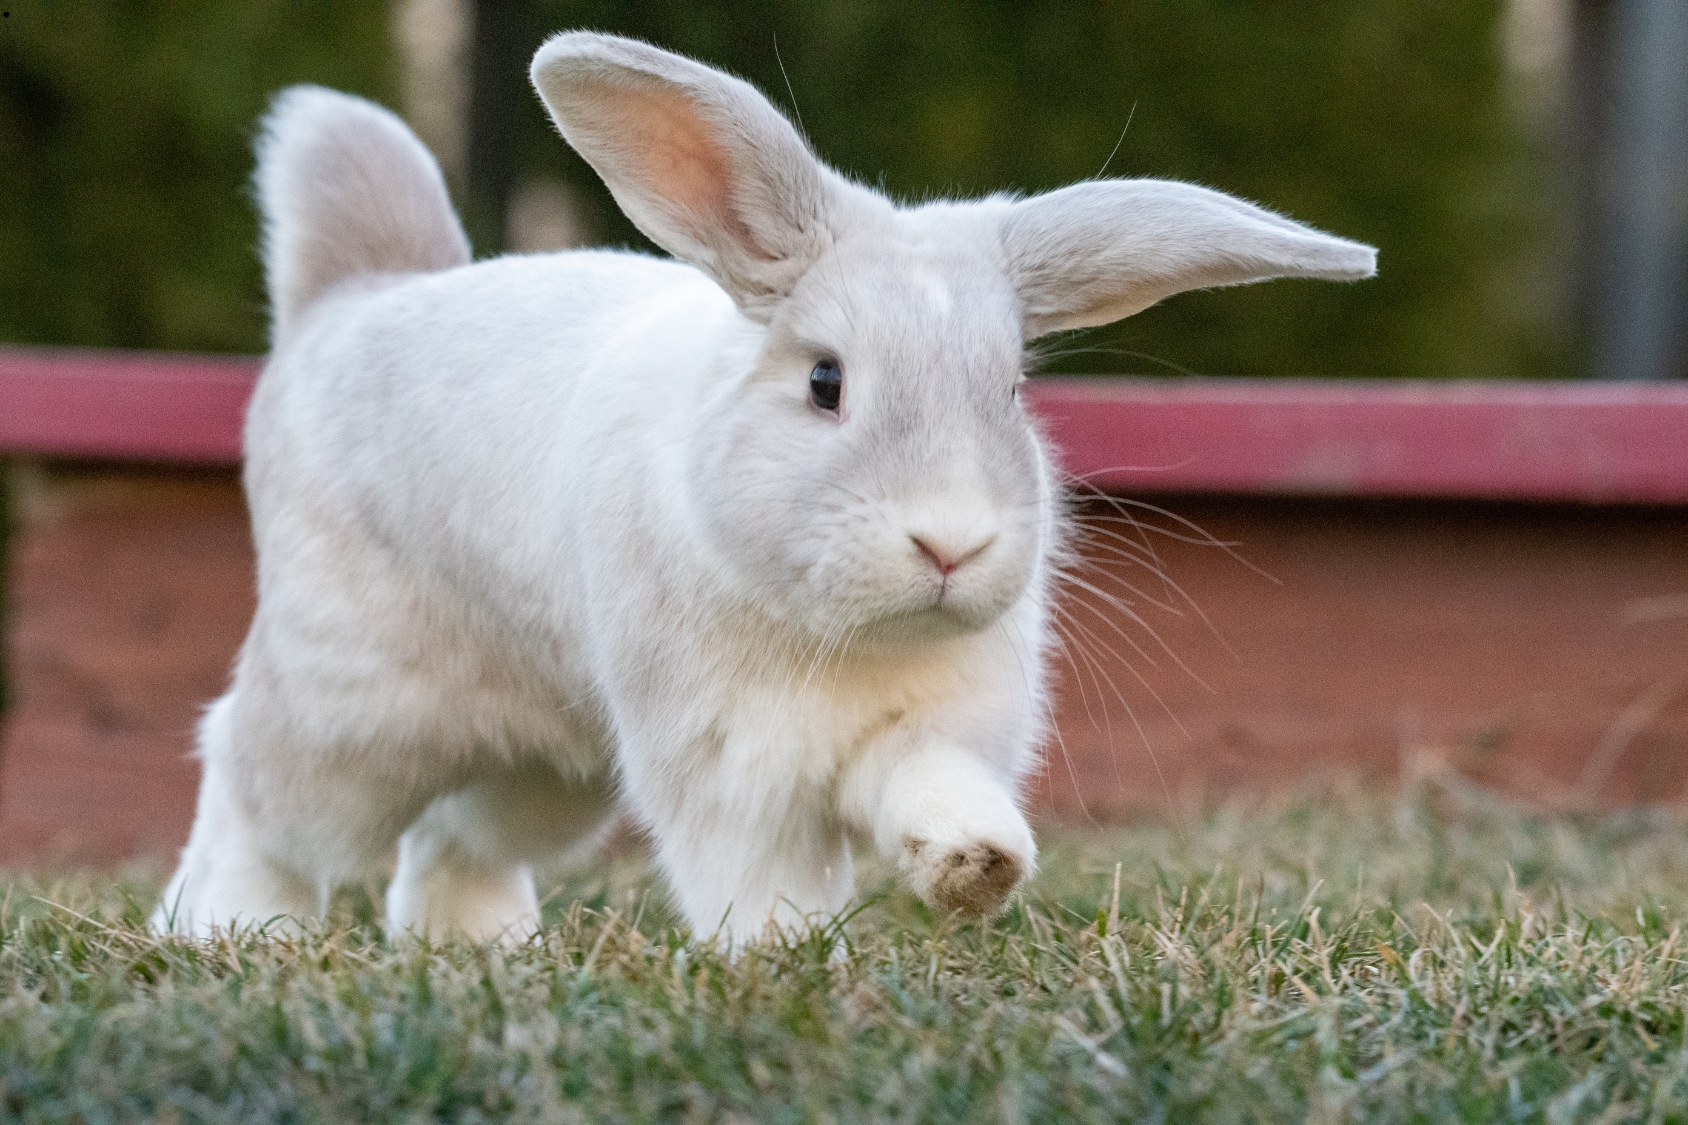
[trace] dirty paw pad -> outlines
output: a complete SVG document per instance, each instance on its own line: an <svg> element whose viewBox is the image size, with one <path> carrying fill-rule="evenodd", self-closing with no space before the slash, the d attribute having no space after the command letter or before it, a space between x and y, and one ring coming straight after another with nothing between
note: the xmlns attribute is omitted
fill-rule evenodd
<svg viewBox="0 0 1688 1125"><path fill-rule="evenodd" d="M948 851L940 856L934 856L935 866L931 881L930 901L937 907L982 916L993 915L1002 909L1009 894L1020 880L1024 872L1020 861L999 847L986 843L978 843Z"/></svg>

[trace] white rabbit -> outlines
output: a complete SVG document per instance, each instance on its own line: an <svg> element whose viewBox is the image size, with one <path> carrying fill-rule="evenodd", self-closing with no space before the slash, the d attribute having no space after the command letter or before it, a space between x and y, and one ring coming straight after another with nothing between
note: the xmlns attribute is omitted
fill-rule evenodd
<svg viewBox="0 0 1688 1125"><path fill-rule="evenodd" d="M1372 275L1376 254L1218 193L1170 181L1094 181L1035 198L899 205L819 164L789 122L746 82L636 41L583 32L556 35L537 52L531 76L563 136L593 165L634 223L678 260L601 251L506 257L474 264L433 159L396 117L365 101L310 86L282 93L264 126L257 174L274 344L246 421L246 481L259 560L259 605L228 692L208 709L198 736L204 771L193 833L153 922L184 933L319 914L334 884L378 872L399 847L387 905L390 927L484 938L532 933L539 916L530 865L592 830L620 798L648 832L679 908L695 931L737 943L841 909L852 894L851 838L872 843L933 906L990 916L1034 866L1035 846L1019 801L1045 732L1050 583L1062 539L1062 498L1047 446L1015 397L1028 339L1127 316L1177 291L1288 276L1353 279Z"/></svg>

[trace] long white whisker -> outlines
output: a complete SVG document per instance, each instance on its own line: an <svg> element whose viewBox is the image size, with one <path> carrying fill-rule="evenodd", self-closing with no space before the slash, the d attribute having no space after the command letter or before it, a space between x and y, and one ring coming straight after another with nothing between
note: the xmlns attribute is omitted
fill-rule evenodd
<svg viewBox="0 0 1688 1125"><path fill-rule="evenodd" d="M1072 572L1083 570L1093 572L1097 579L1111 581L1119 585L1130 595L1174 616L1184 616L1184 610L1171 602L1160 600L1124 578L1115 569L1103 564L1107 561L1088 557L1081 551L1067 569ZM1142 566L1138 560L1104 543L1089 542L1082 545L1087 549L1105 553L1125 565Z"/></svg>
<svg viewBox="0 0 1688 1125"><path fill-rule="evenodd" d="M1083 485L1093 496L1098 498L1109 507L1130 526L1132 531L1152 561L1152 569L1161 576L1164 586L1166 578L1160 557L1142 522L1136 519L1125 505L1118 503L1116 499L1087 481L1074 477L1075 482ZM1093 523L1112 522L1104 517L1095 519ZM1122 544L1127 541L1113 532Z"/></svg>
<svg viewBox="0 0 1688 1125"><path fill-rule="evenodd" d="M1108 684L1128 716L1155 770L1164 798L1176 821L1180 820L1178 811L1171 796L1170 789L1157 754L1145 729L1132 708L1112 680L1108 679ZM1121 659L1117 653L1092 635L1092 640L1100 644L1120 663L1127 668L1186 737L1190 738L1189 734L1165 703L1135 668ZM1117 776L1118 764L1111 738L1109 739L1109 750ZM1068 621L1081 631L1089 635L1089 631L1069 616ZM1180 822L1180 832L1184 831Z"/></svg>
<svg viewBox="0 0 1688 1125"><path fill-rule="evenodd" d="M1240 663L1243 659L1231 646L1198 603L1185 589L1162 570L1158 568L1150 568L1159 577L1170 594L1175 593L1192 611L1225 650L1230 655ZM1118 533L1099 528L1088 529L1107 535L1118 537Z"/></svg>
<svg viewBox="0 0 1688 1125"><path fill-rule="evenodd" d="M1063 579L1091 593L1144 629L1166 654L1193 680L1209 691L1213 690L1167 643L1164 638L1124 601L1069 573L1063 573ZM1158 666L1139 645L1105 615L1091 606L1092 611L1105 620L1141 655L1153 666ZM1080 599L1080 604L1086 604Z"/></svg>
<svg viewBox="0 0 1688 1125"><path fill-rule="evenodd" d="M1129 672L1150 695L1186 739L1194 741L1191 734L1140 671L1098 634L1069 615L1068 619L1074 627L1083 632L1090 641L1098 646ZM1110 679L1109 683L1120 703L1130 712L1130 705Z"/></svg>
<svg viewBox="0 0 1688 1125"><path fill-rule="evenodd" d="M1084 799L1083 793L1073 765L1071 754L1060 731L1059 724L1051 721L1049 726L1061 751L1062 759L1074 792L1079 802L1081 810L1087 820L1094 826L1099 826L1095 818L1090 812ZM1062 651L1074 669L1076 681L1078 667L1073 662L1071 656L1066 651L1066 645L1061 645Z"/></svg>
<svg viewBox="0 0 1688 1125"><path fill-rule="evenodd" d="M1061 648L1062 654L1067 660L1074 673L1074 681L1080 693L1082 706L1093 727L1099 730L1103 727L1097 721L1089 703L1088 694L1085 689L1081 671L1068 644L1063 644ZM1057 606L1052 607L1057 617L1057 624L1064 624L1067 620L1066 611ZM1070 642L1072 638L1062 635Z"/></svg>
<svg viewBox="0 0 1688 1125"><path fill-rule="evenodd" d="M1083 605L1095 612L1143 659L1152 667L1159 668L1159 663L1132 637L1106 615L1098 612L1083 599L1075 596L1072 600L1073 605ZM1107 600L1107 595L1098 593L1094 587L1066 573L1062 573L1062 580L1081 589L1097 594ZM1127 608L1116 604L1115 608L1128 615L1135 622L1141 625L1141 620Z"/></svg>
<svg viewBox="0 0 1688 1125"><path fill-rule="evenodd" d="M1166 517L1195 533L1198 537L1194 542L1220 548L1237 562L1275 584L1282 584L1277 578L1244 558L1233 549L1233 544L1221 541L1193 522L1168 510L1140 500L1116 496L1109 499L1115 504L1138 508ZM1151 524L1141 524L1145 529L1176 538L1172 533Z"/></svg>
<svg viewBox="0 0 1688 1125"><path fill-rule="evenodd" d="M1117 698L1119 693L1100 667L1099 661L1071 632L1063 632L1063 642L1084 659L1089 669L1099 697L1103 696L1102 684L1105 679ZM1101 702L1102 723L1098 725L1093 716L1089 716L1093 727L1101 731L1109 748L1110 761L1121 791L1125 790L1124 778L1120 772L1117 756L1113 751L1114 737L1108 708L1104 698ZM1070 621L1073 628L1079 628L1077 621Z"/></svg>

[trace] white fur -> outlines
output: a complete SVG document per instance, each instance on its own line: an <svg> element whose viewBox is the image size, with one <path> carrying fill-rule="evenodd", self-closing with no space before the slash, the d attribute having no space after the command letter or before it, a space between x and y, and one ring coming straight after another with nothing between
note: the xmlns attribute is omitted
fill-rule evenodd
<svg viewBox="0 0 1688 1125"><path fill-rule="evenodd" d="M259 558L259 606L229 693L212 706L199 732L205 774L194 831L154 923L183 932L314 915L335 883L378 871L398 844L388 910L395 927L519 939L539 923L530 865L590 833L619 793L650 834L681 911L697 931L740 941L844 907L852 892L850 838L871 842L934 904L989 915L1034 866L1035 848L1018 800L1044 732L1048 597L1062 533L1049 452L1013 396L1029 336L1124 314L1179 289L1290 274L1354 278L1371 272L1371 252L1199 188L1156 182L1099 182L1019 204L1005 198L904 209L826 169L754 89L711 69L633 41L577 32L553 38L536 56L533 77L555 120L642 228L684 262L607 251L504 258L472 265L431 159L391 114L348 96L302 88L279 97L260 146L259 190L274 314L274 350L248 414L246 479ZM836 416L809 403L809 371L823 358L841 361L846 389Z"/></svg>

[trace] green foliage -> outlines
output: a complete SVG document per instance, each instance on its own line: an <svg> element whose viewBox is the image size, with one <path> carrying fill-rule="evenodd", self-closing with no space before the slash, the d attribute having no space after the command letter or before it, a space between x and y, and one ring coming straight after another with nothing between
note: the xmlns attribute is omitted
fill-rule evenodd
<svg viewBox="0 0 1688 1125"><path fill-rule="evenodd" d="M0 912L0 1116L17 1121L922 1121L1489 1121L1682 1120L1688 1104L1688 971L1678 919L1688 900L1688 835L1672 817L1540 817L1448 781L1402 800L1353 798L1211 812L1180 827L1166 822L1059 840L1045 852L1043 873L1003 919L981 926L934 916L888 880L860 913L828 930L731 959L677 931L635 855L597 863L565 880L546 906L547 931L511 951L390 939L376 929L368 895L346 895L330 928L291 938L158 939L140 928L156 884L89 877L14 882Z"/></svg>
<svg viewBox="0 0 1688 1125"><path fill-rule="evenodd" d="M1493 377L1566 375L1571 344L1538 279L1556 269L1552 192L1508 105L1495 42L1500 0L1278 4L1257 0L1138 0L1108 4L947 0L924 4L582 0L481 0L482 86L464 209L482 252L500 248L500 188L525 174L557 174L576 188L591 233L608 242L644 245L588 170L554 135L526 83L525 61L547 32L584 25L641 36L743 74L800 115L823 158L902 197L1043 190L1097 174L1170 176L1211 184L1381 248L1381 277L1352 287L1301 281L1178 297L1123 324L1056 344L1052 370L1258 375ZM390 15L381 3L288 2L71 5L23 0L0 25L0 190L9 218L0 246L0 341L260 350L263 306L246 192L251 129L269 91L298 80L338 86L393 102Z"/></svg>
<svg viewBox="0 0 1688 1125"><path fill-rule="evenodd" d="M273 91L290 83L314 80L390 101L392 52L386 7L377 1L275 0L89 4L12 0L0 25L0 197L7 211L0 243L0 341L254 352L264 349L264 296L254 250L258 231L247 193L253 126Z"/></svg>

